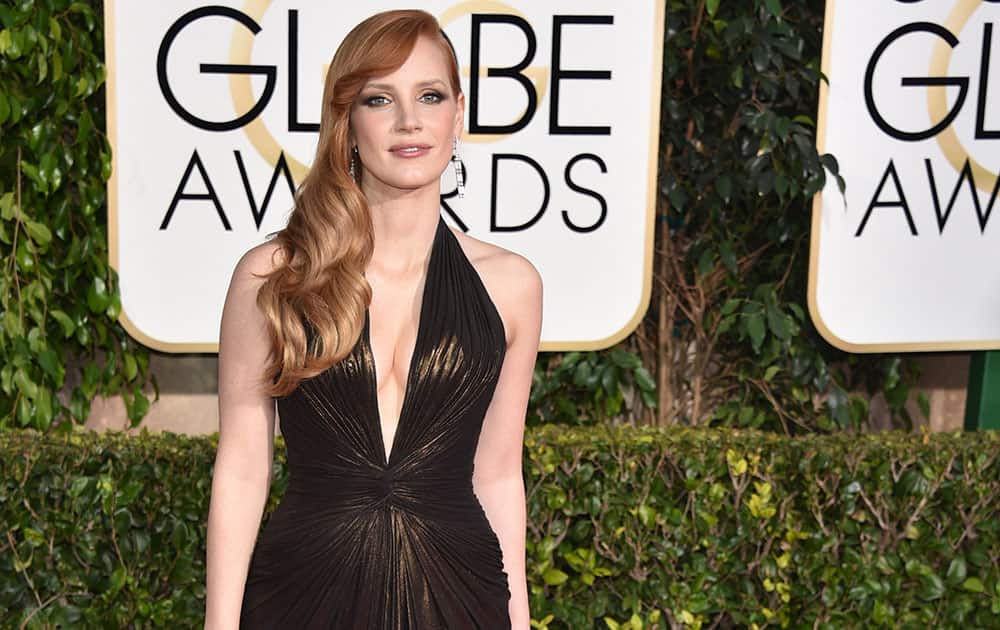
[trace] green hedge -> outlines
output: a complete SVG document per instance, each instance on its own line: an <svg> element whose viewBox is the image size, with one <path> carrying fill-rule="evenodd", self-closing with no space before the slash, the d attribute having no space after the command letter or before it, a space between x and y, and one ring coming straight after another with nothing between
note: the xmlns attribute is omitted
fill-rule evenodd
<svg viewBox="0 0 1000 630"><path fill-rule="evenodd" d="M530 427L526 435L525 466L529 508L528 559L532 612L539 628L796 627L998 627L1000 606L1000 433L785 437L752 431L691 429ZM200 627L203 608L205 527L216 439L163 434L127 435L79 432L62 436L25 431L0 433L0 520L6 527L0 545L0 611L7 611L9 627L68 627ZM287 483L284 445L279 438L270 513Z"/></svg>

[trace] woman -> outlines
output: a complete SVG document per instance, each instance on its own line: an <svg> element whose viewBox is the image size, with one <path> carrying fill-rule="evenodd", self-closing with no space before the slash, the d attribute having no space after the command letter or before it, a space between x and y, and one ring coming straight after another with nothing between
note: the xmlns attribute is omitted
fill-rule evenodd
<svg viewBox="0 0 1000 630"><path fill-rule="evenodd" d="M206 628L528 629L529 616L525 569L525 501L521 458L525 413L541 326L541 281L534 267L520 256L450 229L440 216L440 176L455 164L464 106L455 54L434 17L422 11L389 11L365 20L349 33L334 55L325 83L319 141L312 168L296 194L296 206L287 226L272 240L248 251L237 264L225 302L219 348L220 434L208 524ZM271 479L275 400L287 446L290 477L287 493L256 540Z"/></svg>

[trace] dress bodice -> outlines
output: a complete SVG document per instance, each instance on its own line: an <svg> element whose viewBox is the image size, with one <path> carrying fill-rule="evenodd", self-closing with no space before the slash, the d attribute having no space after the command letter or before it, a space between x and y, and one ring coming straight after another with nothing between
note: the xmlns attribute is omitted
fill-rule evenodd
<svg viewBox="0 0 1000 630"><path fill-rule="evenodd" d="M245 594L241 627L360 628L401 630L405 628L509 628L507 605L510 596L499 543L472 488L474 458L483 422L497 384L506 349L504 324L482 281L443 218L439 219L427 265L415 342L397 427L388 459L381 429L368 310L358 342L345 358L277 400L281 429L286 443L289 478L288 490L255 545Z"/></svg>

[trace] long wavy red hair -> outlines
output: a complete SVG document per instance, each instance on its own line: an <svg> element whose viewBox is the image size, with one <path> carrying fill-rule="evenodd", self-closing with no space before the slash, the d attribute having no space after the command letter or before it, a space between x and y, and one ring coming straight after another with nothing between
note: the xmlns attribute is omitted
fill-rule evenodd
<svg viewBox="0 0 1000 630"><path fill-rule="evenodd" d="M293 391L301 380L317 375L349 354L363 331L365 310L371 302L372 289L363 275L373 253L374 239L370 208L358 184L350 175L350 114L362 87L372 78L388 75L403 65L421 35L440 45L449 64L449 80L454 94L461 92L457 62L451 45L434 16L422 10L395 10L379 13L354 26L336 50L325 78L318 143L313 164L296 192L295 205L286 228L276 233L277 259L258 292L257 302L268 322L270 353L264 372L268 392L277 398ZM314 329L314 343L308 344L306 325ZM360 183L360 164L355 165Z"/></svg>

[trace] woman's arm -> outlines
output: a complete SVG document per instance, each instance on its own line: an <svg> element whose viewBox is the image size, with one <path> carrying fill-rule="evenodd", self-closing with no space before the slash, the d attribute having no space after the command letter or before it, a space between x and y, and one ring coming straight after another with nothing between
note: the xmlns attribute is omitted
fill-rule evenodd
<svg viewBox="0 0 1000 630"><path fill-rule="evenodd" d="M510 253L499 275L503 280L494 284L495 301L508 329L509 343L496 389L485 418L477 449L473 480L474 490L498 538L503 554L504 569L508 576L511 598L509 609L513 630L529 630L530 617L526 576L526 516L525 491L522 470L523 438L527 405L538 348L541 327L542 285L537 271L526 259Z"/></svg>
<svg viewBox="0 0 1000 630"><path fill-rule="evenodd" d="M226 297L220 330L219 353L219 443L213 473L207 535L206 630L237 630L249 562L270 488L275 414L275 400L263 390L263 372L268 353L268 338L264 317L256 303L257 291L263 280L253 276L251 272L260 274L269 269L273 244L266 243L248 251L237 264Z"/></svg>

